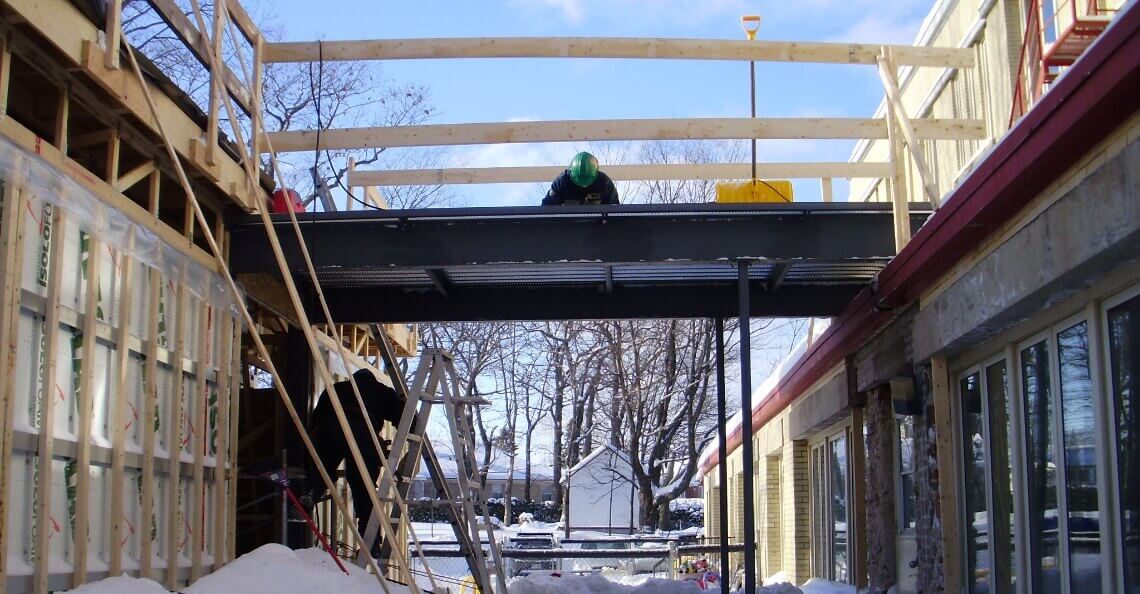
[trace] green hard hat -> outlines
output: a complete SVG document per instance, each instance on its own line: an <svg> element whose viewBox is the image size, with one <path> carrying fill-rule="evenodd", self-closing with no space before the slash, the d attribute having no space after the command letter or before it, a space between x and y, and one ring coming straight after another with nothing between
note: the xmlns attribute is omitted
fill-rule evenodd
<svg viewBox="0 0 1140 594"><path fill-rule="evenodd" d="M574 183L579 186L585 188L589 186L596 180L599 169L598 161L593 155L588 152L583 151L575 155L571 161L569 169L571 178Z"/></svg>

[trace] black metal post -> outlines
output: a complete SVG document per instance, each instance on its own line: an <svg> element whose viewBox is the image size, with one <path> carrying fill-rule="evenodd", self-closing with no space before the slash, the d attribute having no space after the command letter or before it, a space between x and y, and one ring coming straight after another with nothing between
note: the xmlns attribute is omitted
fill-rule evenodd
<svg viewBox="0 0 1140 594"><path fill-rule="evenodd" d="M718 445L719 460L718 469L719 487L718 491L719 515L718 519L719 525L720 568L721 577L720 588L721 594L728 594L730 576L727 575L729 564L728 508L727 471L726 400L725 377L724 323L722 318L716 318L714 329L716 336L716 371L717 393Z"/></svg>
<svg viewBox="0 0 1140 594"><path fill-rule="evenodd" d="M751 102L751 116L754 120L756 116L756 96L755 73L755 61L750 61L750 80ZM757 177L757 143L755 129L752 134L751 149L751 175L752 183L755 184Z"/></svg>
<svg viewBox="0 0 1140 594"><path fill-rule="evenodd" d="M743 486L743 500L744 562L745 566L744 591L748 593L754 592L757 584L757 547L755 529L754 468L751 385L750 344L750 303L749 262L745 260L738 260L738 281L740 314L739 319L739 339L742 424Z"/></svg>

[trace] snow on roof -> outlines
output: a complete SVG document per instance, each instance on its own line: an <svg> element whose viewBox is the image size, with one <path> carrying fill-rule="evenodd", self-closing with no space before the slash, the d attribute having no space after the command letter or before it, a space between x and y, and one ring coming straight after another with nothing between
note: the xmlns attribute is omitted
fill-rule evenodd
<svg viewBox="0 0 1140 594"><path fill-rule="evenodd" d="M752 393L752 407L753 411L757 410L769 396L773 394L785 377L807 353L809 345L809 336L801 338L775 369ZM831 324L831 318L815 318L812 327L811 343L821 336ZM700 455L698 467L702 469L707 466L706 462L719 450L717 440L713 440ZM739 411L726 421L725 430L726 436L737 430L742 425L742 411ZM754 432L760 427L753 427Z"/></svg>
<svg viewBox="0 0 1140 594"><path fill-rule="evenodd" d="M610 444L605 444L595 449L577 464L568 470L561 482L567 481L575 472L593 462L599 455L608 450L614 453L625 463L630 464L628 456Z"/></svg>

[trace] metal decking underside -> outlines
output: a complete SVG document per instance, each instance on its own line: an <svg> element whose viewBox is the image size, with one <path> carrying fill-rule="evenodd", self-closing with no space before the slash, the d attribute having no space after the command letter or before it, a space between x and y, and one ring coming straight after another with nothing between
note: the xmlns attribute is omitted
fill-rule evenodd
<svg viewBox="0 0 1140 594"><path fill-rule="evenodd" d="M828 316L837 314L893 256L892 214L886 204L803 203L739 205L628 205L609 207L430 209L308 214L299 217L304 237L335 320L341 322L708 317L731 316L737 314L738 260L749 261L752 308L755 316ZM254 217L232 226L231 264L238 273L275 272L277 268L260 221ZM274 224L299 285L311 290L290 222L279 215ZM912 227L917 230L931 210L926 204L912 204Z"/></svg>

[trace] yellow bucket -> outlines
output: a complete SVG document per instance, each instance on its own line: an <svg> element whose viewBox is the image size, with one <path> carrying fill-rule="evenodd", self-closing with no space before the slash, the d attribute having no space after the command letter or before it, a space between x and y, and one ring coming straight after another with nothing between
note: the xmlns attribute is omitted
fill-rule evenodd
<svg viewBox="0 0 1140 594"><path fill-rule="evenodd" d="M716 187L716 202L721 203L789 203L793 201L793 188L790 180L750 180L739 182L717 182Z"/></svg>

